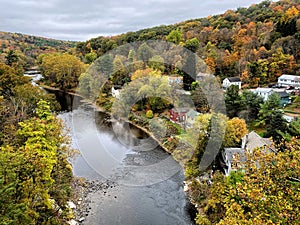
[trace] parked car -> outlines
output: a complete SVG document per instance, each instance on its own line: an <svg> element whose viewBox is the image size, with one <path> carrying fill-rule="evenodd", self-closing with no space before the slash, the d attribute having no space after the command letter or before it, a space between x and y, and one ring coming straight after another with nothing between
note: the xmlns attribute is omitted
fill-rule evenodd
<svg viewBox="0 0 300 225"><path fill-rule="evenodd" d="M289 86L285 89L289 90L293 90L295 88L293 86Z"/></svg>

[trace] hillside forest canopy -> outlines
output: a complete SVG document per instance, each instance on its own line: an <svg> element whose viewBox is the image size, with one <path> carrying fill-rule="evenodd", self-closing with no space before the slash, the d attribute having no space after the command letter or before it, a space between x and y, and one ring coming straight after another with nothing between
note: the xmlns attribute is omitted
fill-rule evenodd
<svg viewBox="0 0 300 225"><path fill-rule="evenodd" d="M299 224L300 167L299 152L300 118L288 123L283 115L288 112L299 113L300 101L299 93L293 92L290 107L281 105L279 94L274 93L266 100L248 89L274 85L282 74L300 75L300 2L296 0L275 1L263 1L250 7L227 11L222 14L139 30L109 37L102 36L82 42L61 41L16 33L0 32L0 152L0 224L64 224L73 217L73 213L66 205L71 196L72 168L68 160L74 153L61 121L55 115L61 108L53 95L44 92L23 75L26 70L33 67L41 71L43 78L37 83L49 89L76 93L96 104L110 114L118 98L128 100L137 99L130 107L128 118L132 123L153 133L153 137L184 167L188 196L197 209L196 223L205 225L216 224ZM246 154L244 167L237 163L233 172L225 176L223 155L225 148L239 148L243 138L254 129L261 137L272 139L275 152L267 153L258 149ZM169 76L182 81L184 90L195 107L196 116L193 125L175 123L170 120L170 110L175 107L182 108L187 107L187 100L176 98L177 84L170 85ZM215 159L204 172L199 166L212 132L212 122L221 121L218 127L224 134ZM195 82L199 71L213 74L219 86L222 80L229 77L239 77L242 82L242 91L234 84L221 94L210 88L213 81ZM226 108L224 114L215 111L204 92L206 86L215 98L222 97ZM150 41L164 41L168 47L163 56L159 53L160 47ZM108 79L102 80L95 76L94 69L98 69ZM118 96L112 92L121 89L126 90ZM201 61L197 69L197 58ZM122 108L116 113L123 114ZM126 44L135 46L129 49Z"/></svg>

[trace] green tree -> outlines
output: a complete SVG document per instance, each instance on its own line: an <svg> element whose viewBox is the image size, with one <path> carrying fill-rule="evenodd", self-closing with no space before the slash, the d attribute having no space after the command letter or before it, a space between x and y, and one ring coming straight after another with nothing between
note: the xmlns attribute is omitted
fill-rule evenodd
<svg viewBox="0 0 300 225"><path fill-rule="evenodd" d="M14 142L0 148L0 178L0 195L7 194L6 200L1 200L1 211L0 218L1 222L6 222L10 224L61 224L64 220L63 213L60 215L55 215L55 210L50 200L52 198L61 209L65 209L66 202L70 195L70 184L72 176L71 168L67 160L70 155L70 149L66 137L64 136L61 123L51 114L50 107L48 103L42 100L38 104L36 111L36 117L20 122L20 127L17 131ZM57 192L49 191L59 187L65 187L61 191L60 196ZM58 172L66 174L59 177ZM59 164L60 172L56 169Z"/></svg>
<svg viewBox="0 0 300 225"><path fill-rule="evenodd" d="M166 40L169 42L171 42L177 45L180 43L183 38L183 35L181 30L177 29L176 30L172 30L166 37Z"/></svg>
<svg viewBox="0 0 300 225"><path fill-rule="evenodd" d="M97 58L97 53L93 51L91 52L86 54L84 58L86 63L90 64L96 60Z"/></svg>
<svg viewBox="0 0 300 225"><path fill-rule="evenodd" d="M145 63L147 63L149 60L153 55L153 49L147 45L146 41L145 43L141 44L138 49L137 53L137 57L139 61L140 60Z"/></svg>
<svg viewBox="0 0 300 225"><path fill-rule="evenodd" d="M128 59L129 63L133 63L135 60L136 54L135 50L131 49L128 54Z"/></svg>
<svg viewBox="0 0 300 225"><path fill-rule="evenodd" d="M269 118L272 113L280 108L280 96L276 93L272 93L268 98L266 102L262 104L261 105L261 109L259 112L259 123L257 124L266 125L267 123L267 118Z"/></svg>
<svg viewBox="0 0 300 225"><path fill-rule="evenodd" d="M287 123L285 119L283 117L283 111L281 110L273 110L271 114L270 114L267 119L266 117L267 131L265 135L267 137L272 137L273 141L278 145L282 142L283 137L282 133L285 133L287 130Z"/></svg>
<svg viewBox="0 0 300 225"><path fill-rule="evenodd" d="M191 86L194 81L195 83L197 70L196 67L196 55L188 51L187 56L182 68L183 72L183 86L184 90L190 91L191 90Z"/></svg>
<svg viewBox="0 0 300 225"><path fill-rule="evenodd" d="M241 96L239 94L239 87L235 85L232 85L228 87L225 94L225 99L227 114L230 118L237 117L243 106L243 104Z"/></svg>
<svg viewBox="0 0 300 225"><path fill-rule="evenodd" d="M154 115L153 116L153 111L152 110L148 110L146 113L146 117L149 119L152 119Z"/></svg>
<svg viewBox="0 0 300 225"><path fill-rule="evenodd" d="M198 39L197 38L193 38L188 40L187 40L184 46L185 47L191 51L194 52L196 52L200 45L200 43Z"/></svg>
<svg viewBox="0 0 300 225"><path fill-rule="evenodd" d="M164 60L161 56L157 55L155 55L149 59L149 67L153 69L154 70L159 70L163 72L164 72L165 68L164 64Z"/></svg>
<svg viewBox="0 0 300 225"><path fill-rule="evenodd" d="M17 63L18 61L18 57L13 50L9 50L5 58L6 60L6 64L10 66L14 65L13 64L13 63Z"/></svg>
<svg viewBox="0 0 300 225"><path fill-rule="evenodd" d="M124 68L124 65L122 61L120 56L118 55L116 56L115 57L113 61L114 72L118 71Z"/></svg>
<svg viewBox="0 0 300 225"><path fill-rule="evenodd" d="M248 90L244 90L242 93L241 98L244 108L245 111L243 112L247 115L242 116L248 121L252 121L258 118L258 114L261 108L261 106L263 103L263 98L256 93L253 92Z"/></svg>
<svg viewBox="0 0 300 225"><path fill-rule="evenodd" d="M114 69L113 60L113 56L110 54L105 54L99 58L95 63L97 68L97 70L103 77L107 78L113 73Z"/></svg>

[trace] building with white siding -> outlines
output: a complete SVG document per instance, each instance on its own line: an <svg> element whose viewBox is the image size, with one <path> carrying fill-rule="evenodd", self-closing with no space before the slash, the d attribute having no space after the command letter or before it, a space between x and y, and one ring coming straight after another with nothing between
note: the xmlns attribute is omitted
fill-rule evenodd
<svg viewBox="0 0 300 225"><path fill-rule="evenodd" d="M225 88L225 89L232 85L235 85L239 87L240 90L241 88L242 83L239 77L228 77L230 78L225 78L222 83L223 88Z"/></svg>
<svg viewBox="0 0 300 225"><path fill-rule="evenodd" d="M288 75L284 74L278 78L278 86L285 86L285 87L287 86L300 87L300 76L292 75Z"/></svg>

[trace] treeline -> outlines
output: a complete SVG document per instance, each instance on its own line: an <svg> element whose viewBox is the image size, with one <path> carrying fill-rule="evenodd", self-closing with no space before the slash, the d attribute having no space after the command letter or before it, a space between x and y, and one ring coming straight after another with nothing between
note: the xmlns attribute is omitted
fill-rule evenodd
<svg viewBox="0 0 300 225"><path fill-rule="evenodd" d="M68 157L73 153L68 144L68 138L64 133L62 124L53 113L55 110L59 109L59 105L56 101L54 96L46 94L39 88L32 85L28 79L12 67L0 62L0 121L1 125L0 130L0 224L64 224L72 215L67 206L67 202L70 197L71 193L72 168L68 161Z"/></svg>
<svg viewBox="0 0 300 225"><path fill-rule="evenodd" d="M45 53L62 52L66 52L75 46L75 42L69 41L64 41L46 38L16 33L2 32L1 30L0 35L0 62L6 63L8 57L13 53L16 57L14 63L18 62L21 66L26 67L30 67L34 64L36 59L38 55Z"/></svg>
<svg viewBox="0 0 300 225"><path fill-rule="evenodd" d="M242 80L245 86L255 87L261 85L265 85L277 81L277 77L284 73L291 74L300 74L299 66L300 22L299 17L300 5L298 1L285 0L277 2L265 1L259 4L253 5L248 8L240 8L236 10L228 10L223 14L199 19L195 19L168 26L160 26L110 37L100 37L76 44L76 52L85 62L90 63L98 57L115 48L122 45L138 41L157 40L166 40L186 47L191 50L196 52L199 57L203 59L210 68L210 71L222 79L226 77L239 76Z"/></svg>

